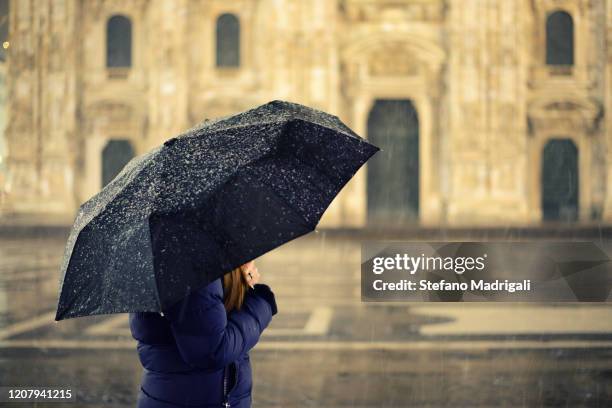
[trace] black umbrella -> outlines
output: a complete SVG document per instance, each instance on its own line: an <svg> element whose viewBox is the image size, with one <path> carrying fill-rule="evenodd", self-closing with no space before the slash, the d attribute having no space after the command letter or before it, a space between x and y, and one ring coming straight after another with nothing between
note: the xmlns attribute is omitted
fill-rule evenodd
<svg viewBox="0 0 612 408"><path fill-rule="evenodd" d="M329 204L360 167L379 149L359 137L335 116L297 104L280 101L274 101L236 115L204 123L129 162L111 183L80 207L68 241L62 266L62 280L56 320L87 315L144 311L159 312L230 270L314 229Z"/></svg>

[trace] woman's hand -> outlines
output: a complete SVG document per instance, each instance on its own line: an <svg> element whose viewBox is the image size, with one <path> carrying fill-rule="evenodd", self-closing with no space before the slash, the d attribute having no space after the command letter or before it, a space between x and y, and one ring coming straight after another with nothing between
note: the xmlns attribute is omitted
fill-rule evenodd
<svg viewBox="0 0 612 408"><path fill-rule="evenodd" d="M258 271L257 267L255 265L254 261L249 261L251 262L246 263L240 267L243 274L244 281L253 289L255 284L259 283L261 276Z"/></svg>

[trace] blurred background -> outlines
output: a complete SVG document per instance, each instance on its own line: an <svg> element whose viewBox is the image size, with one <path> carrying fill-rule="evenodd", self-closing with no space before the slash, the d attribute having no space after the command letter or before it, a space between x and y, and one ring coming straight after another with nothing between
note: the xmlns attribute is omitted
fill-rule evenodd
<svg viewBox="0 0 612 408"><path fill-rule="evenodd" d="M338 115L348 126L383 149L344 189L324 216L320 230L259 258L259 270L277 294L280 313L253 354L255 406L301 407L508 406L612 406L612 308L605 303L527 304L366 304L360 302L360 243L365 240L582 240L609 242L612 229L612 0L0 0L0 386L73 386L82 406L134 406L140 373L125 314L52 323L57 296L60 258L77 207L110 181L128 161L206 119L236 113L277 98L302 103Z"/></svg>

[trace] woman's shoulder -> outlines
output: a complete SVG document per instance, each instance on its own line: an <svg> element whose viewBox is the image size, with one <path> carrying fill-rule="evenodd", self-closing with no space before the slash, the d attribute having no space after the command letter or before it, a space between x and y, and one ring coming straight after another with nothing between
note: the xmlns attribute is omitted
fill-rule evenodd
<svg viewBox="0 0 612 408"><path fill-rule="evenodd" d="M204 311L215 305L223 303L223 288L221 283L221 279L217 279L204 285L181 300L171 306L165 312L168 317L172 320L175 320L177 316L181 316L190 311L191 313Z"/></svg>
<svg viewBox="0 0 612 408"><path fill-rule="evenodd" d="M197 296L205 296L203 297L212 296L223 296L223 289L221 277L214 280L204 285L194 292L193 294Z"/></svg>

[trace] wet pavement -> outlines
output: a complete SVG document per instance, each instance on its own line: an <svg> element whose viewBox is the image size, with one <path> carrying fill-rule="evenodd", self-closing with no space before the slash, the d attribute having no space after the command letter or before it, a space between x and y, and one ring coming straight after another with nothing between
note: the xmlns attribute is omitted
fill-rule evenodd
<svg viewBox="0 0 612 408"><path fill-rule="evenodd" d="M366 304L360 301L360 242L318 233L295 241L259 259L258 267L264 279L276 293L279 313L251 355L254 374L254 407L459 407L534 406L603 407L612 406L612 304L416 304L388 303ZM78 402L62 404L6 404L1 406L134 407L141 371L125 315L101 316L53 322L64 236L42 238L0 239L0 386L71 387L76 393Z"/></svg>

